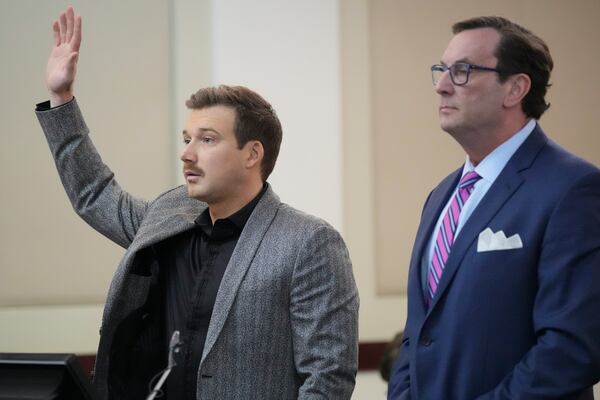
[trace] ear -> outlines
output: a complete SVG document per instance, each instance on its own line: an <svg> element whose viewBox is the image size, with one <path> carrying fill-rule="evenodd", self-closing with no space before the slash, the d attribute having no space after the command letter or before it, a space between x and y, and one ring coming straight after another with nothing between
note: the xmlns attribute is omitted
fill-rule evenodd
<svg viewBox="0 0 600 400"><path fill-rule="evenodd" d="M261 142L257 140L252 140L254 141L249 141L246 145L248 151L247 153L246 166L248 169L253 168L256 166L260 166L262 162L264 155L264 148Z"/></svg>
<svg viewBox="0 0 600 400"><path fill-rule="evenodd" d="M531 80L529 76L525 74L521 73L510 77L506 83L508 86L508 91L505 97L504 102L504 106L507 108L511 108L515 106L520 104L529 91L531 87Z"/></svg>

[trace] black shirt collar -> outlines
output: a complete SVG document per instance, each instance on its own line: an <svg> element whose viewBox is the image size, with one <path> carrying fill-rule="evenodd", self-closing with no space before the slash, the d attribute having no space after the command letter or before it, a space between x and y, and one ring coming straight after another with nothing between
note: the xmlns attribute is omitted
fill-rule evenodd
<svg viewBox="0 0 600 400"><path fill-rule="evenodd" d="M196 218L195 223L201 230L207 238L215 240L221 240L240 235L245 225L256 206L268 188L268 184L265 182L260 192L248 203L242 208L228 217L216 220L213 226L208 207Z"/></svg>

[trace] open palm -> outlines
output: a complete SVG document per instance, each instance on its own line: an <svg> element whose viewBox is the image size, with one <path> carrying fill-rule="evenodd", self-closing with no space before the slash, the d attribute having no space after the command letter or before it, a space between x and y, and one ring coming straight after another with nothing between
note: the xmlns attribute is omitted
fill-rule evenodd
<svg viewBox="0 0 600 400"><path fill-rule="evenodd" d="M52 96L63 98L68 101L72 95L72 87L76 74L76 69L81 39L81 17L74 15L73 8L69 7L66 11L61 14L58 20L54 22L53 26L54 36L54 45L48 61L46 72L46 80L47 86Z"/></svg>

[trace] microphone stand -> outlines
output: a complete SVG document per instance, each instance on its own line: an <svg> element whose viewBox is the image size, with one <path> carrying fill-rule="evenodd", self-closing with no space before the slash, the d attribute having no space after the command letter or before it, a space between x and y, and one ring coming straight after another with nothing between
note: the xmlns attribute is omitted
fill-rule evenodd
<svg viewBox="0 0 600 400"><path fill-rule="evenodd" d="M161 376L157 383L152 390L146 399L147 400L153 400L160 392L160 390L168 377L173 367L177 365L174 359L174 354L179 352L179 348L181 344L180 339L180 332L177 330L175 330L172 335L169 345L168 364L167 368L163 371Z"/></svg>

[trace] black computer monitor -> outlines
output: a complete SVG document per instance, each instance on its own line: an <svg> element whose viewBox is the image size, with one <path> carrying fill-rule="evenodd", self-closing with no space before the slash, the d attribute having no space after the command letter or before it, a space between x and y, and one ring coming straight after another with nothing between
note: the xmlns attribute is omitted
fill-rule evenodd
<svg viewBox="0 0 600 400"><path fill-rule="evenodd" d="M44 354L22 353L0 353L0 400L67 400L95 400L96 396L89 378L83 371L74 354Z"/></svg>

